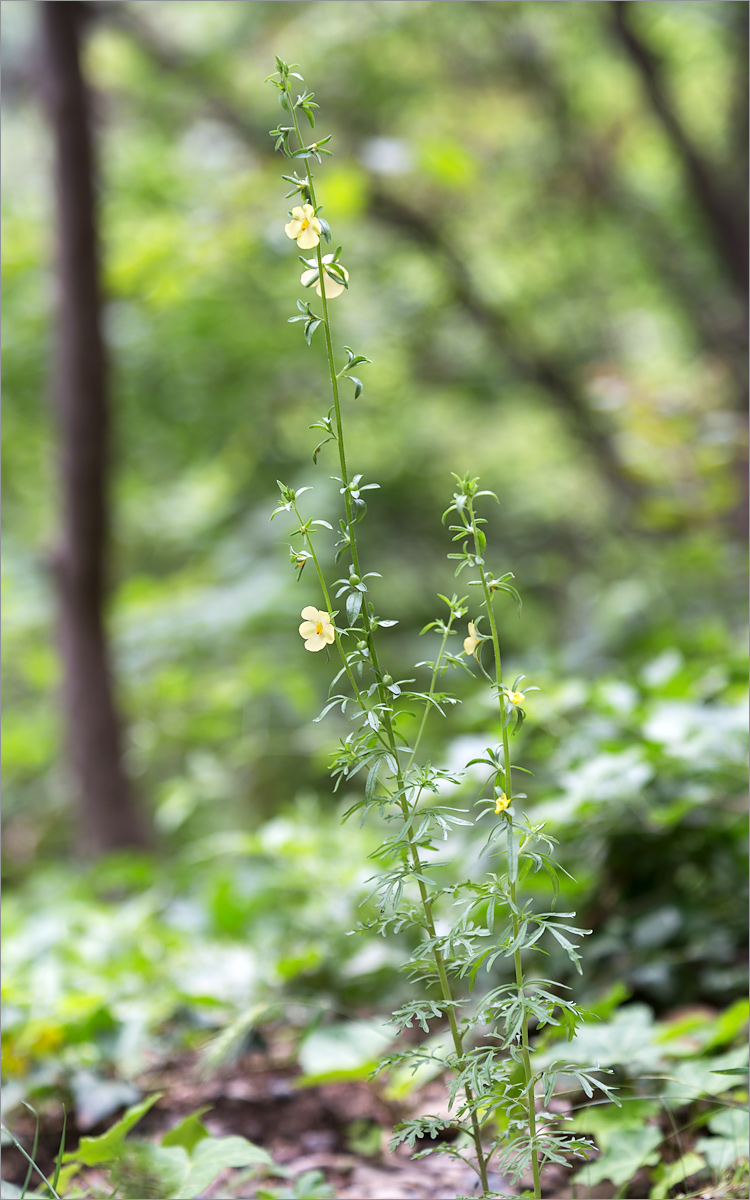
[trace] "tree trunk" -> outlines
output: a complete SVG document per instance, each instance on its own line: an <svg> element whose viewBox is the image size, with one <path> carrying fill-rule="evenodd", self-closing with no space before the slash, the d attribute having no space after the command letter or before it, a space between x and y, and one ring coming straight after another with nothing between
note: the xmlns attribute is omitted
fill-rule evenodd
<svg viewBox="0 0 750 1200"><path fill-rule="evenodd" d="M81 74L79 50L86 5L77 1L41 4L44 85L54 141L57 200L58 341L53 396L59 426L61 487L61 531L53 559L59 606L59 636L63 667L63 697L67 748L79 810L79 843L87 854L146 844L145 826L133 799L122 760L121 730L114 700L103 616L107 530L108 418L106 355L100 328L101 308L92 134L90 123L91 98Z"/></svg>

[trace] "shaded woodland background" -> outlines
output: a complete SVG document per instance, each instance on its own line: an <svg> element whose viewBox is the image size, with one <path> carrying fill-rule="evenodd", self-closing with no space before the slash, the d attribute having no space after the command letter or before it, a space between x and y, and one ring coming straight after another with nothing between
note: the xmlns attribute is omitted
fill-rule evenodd
<svg viewBox="0 0 750 1200"><path fill-rule="evenodd" d="M84 1086L81 1071L126 1088L152 1056L223 1027L251 1005L285 997L382 1013L402 990L396 949L344 936L356 919L376 833L337 824L350 796L331 796L325 763L342 727L310 723L325 698L325 665L300 649L298 610L317 599L310 580L295 587L280 521L269 524L278 479L315 486L317 514L330 517L337 499L326 450L313 468L311 424L328 406L322 359L287 322L298 296L296 262L283 228L287 201L268 133L280 116L267 76L275 53L300 64L336 153L319 171L321 191L353 284L334 312L339 340L372 357L363 398L349 408L351 464L382 485L364 526L370 565L383 573L396 678L427 653L415 633L437 613L436 593L453 590L442 512L451 494L450 471L477 473L502 501L489 526L502 569L513 569L525 600L522 622L509 613L504 635L511 663L543 686L523 738L536 771L533 811L547 818L573 876L568 897L593 930L583 999L635 997L663 1013L676 1004L728 1005L745 991L745 541L747 529L747 5L743 3L251 3L3 3L4 566L4 862L7 922L6 1066L19 1096ZM449 729L432 726L432 756L446 736L449 761L492 735L487 703L468 680ZM474 861L470 838L455 869Z"/></svg>

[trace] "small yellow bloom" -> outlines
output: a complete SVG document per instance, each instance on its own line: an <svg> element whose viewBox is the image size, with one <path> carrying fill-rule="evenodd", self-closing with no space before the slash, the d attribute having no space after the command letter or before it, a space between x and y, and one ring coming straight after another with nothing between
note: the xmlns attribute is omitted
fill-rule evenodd
<svg viewBox="0 0 750 1200"><path fill-rule="evenodd" d="M463 645L465 654L469 656L473 655L481 640L476 634L475 626L473 622L469 622L468 627L468 637L464 639Z"/></svg>
<svg viewBox="0 0 750 1200"><path fill-rule="evenodd" d="M285 231L288 237L297 241L298 247L305 250L312 249L318 245L322 231L320 223L315 216L313 206L308 203L294 207L291 211L292 220L285 227Z"/></svg>
<svg viewBox="0 0 750 1200"><path fill-rule="evenodd" d="M499 814L509 806L510 800L503 791L496 799L495 809L495 813Z"/></svg>
<svg viewBox="0 0 750 1200"><path fill-rule="evenodd" d="M345 289L344 284L326 271L325 289L326 299L330 299L340 295ZM303 272L300 281L306 288L318 273L316 268ZM322 257L324 266L333 262L334 256L330 254ZM314 284L317 295L322 296L320 276ZM349 277L348 271L341 266L341 272L348 283Z"/></svg>
<svg viewBox="0 0 750 1200"><path fill-rule="evenodd" d="M522 704L525 699L525 693L521 692L507 692L507 696L511 703L515 706Z"/></svg>
<svg viewBox="0 0 750 1200"><path fill-rule="evenodd" d="M312 652L316 652L335 641L335 632L328 612L318 610L312 606L307 606L302 610L301 615L305 620L299 625L299 632L305 641L305 649Z"/></svg>

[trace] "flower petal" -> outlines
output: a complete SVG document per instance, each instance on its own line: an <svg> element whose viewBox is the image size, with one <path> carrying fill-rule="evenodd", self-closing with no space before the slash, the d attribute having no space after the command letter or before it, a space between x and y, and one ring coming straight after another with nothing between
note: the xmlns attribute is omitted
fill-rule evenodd
<svg viewBox="0 0 750 1200"><path fill-rule="evenodd" d="M300 615L310 621L317 621L319 617L319 611L316 607L309 605L302 610Z"/></svg>
<svg viewBox="0 0 750 1200"><path fill-rule="evenodd" d="M292 208L291 213L293 218L300 222L304 220L306 215L307 215L305 209L311 207L308 205L304 205L300 206L296 206Z"/></svg>
<svg viewBox="0 0 750 1200"><path fill-rule="evenodd" d="M335 280L326 273L325 282L325 293L327 299L331 299L340 295L345 289L344 285ZM321 281L319 278L316 287L317 294L322 296Z"/></svg>
<svg viewBox="0 0 750 1200"><path fill-rule="evenodd" d="M306 287L309 286L318 274L317 270L313 269L312 270L308 270L302 273L300 280L301 284ZM318 294L320 295L319 283L318 285Z"/></svg>
<svg viewBox="0 0 750 1200"><path fill-rule="evenodd" d="M333 626L329 624L324 625L322 636L327 644L333 644L335 640L335 632Z"/></svg>
<svg viewBox="0 0 750 1200"><path fill-rule="evenodd" d="M319 244L320 238L319 233L316 233L311 223L307 228L303 229L297 238L297 243L300 248L304 250L308 250L314 248Z"/></svg>
<svg viewBox="0 0 750 1200"><path fill-rule="evenodd" d="M326 642L323 635L318 634L313 631L313 634L305 642L305 649L312 652L316 652L324 648L326 644Z"/></svg>
<svg viewBox="0 0 750 1200"><path fill-rule="evenodd" d="M314 219L314 209L312 205L308 203L304 203L301 210L303 215L306 219L310 220ZM293 212L296 210L292 210Z"/></svg>
<svg viewBox="0 0 750 1200"><path fill-rule="evenodd" d="M301 224L299 220L293 220L284 226L285 230L288 237L292 239L296 239L301 229Z"/></svg>
<svg viewBox="0 0 750 1200"><path fill-rule="evenodd" d="M317 622L308 620L299 625L299 634L305 639L316 633L317 627Z"/></svg>

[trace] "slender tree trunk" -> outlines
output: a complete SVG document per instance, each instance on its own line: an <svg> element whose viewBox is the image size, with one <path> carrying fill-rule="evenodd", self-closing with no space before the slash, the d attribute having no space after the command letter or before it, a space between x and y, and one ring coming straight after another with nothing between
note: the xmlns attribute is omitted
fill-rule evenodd
<svg viewBox="0 0 750 1200"><path fill-rule="evenodd" d="M121 731L114 701L103 616L107 530L108 419L106 355L100 328L101 308L93 150L90 117L91 99L80 70L80 38L87 5L77 1L40 4L43 42L43 79L55 146L58 262L58 342L53 391L60 436L61 528L54 563L59 605L59 635L63 666L63 698L68 752L79 809L79 840L83 850L93 855L146 842L144 825L134 803L122 761Z"/></svg>

